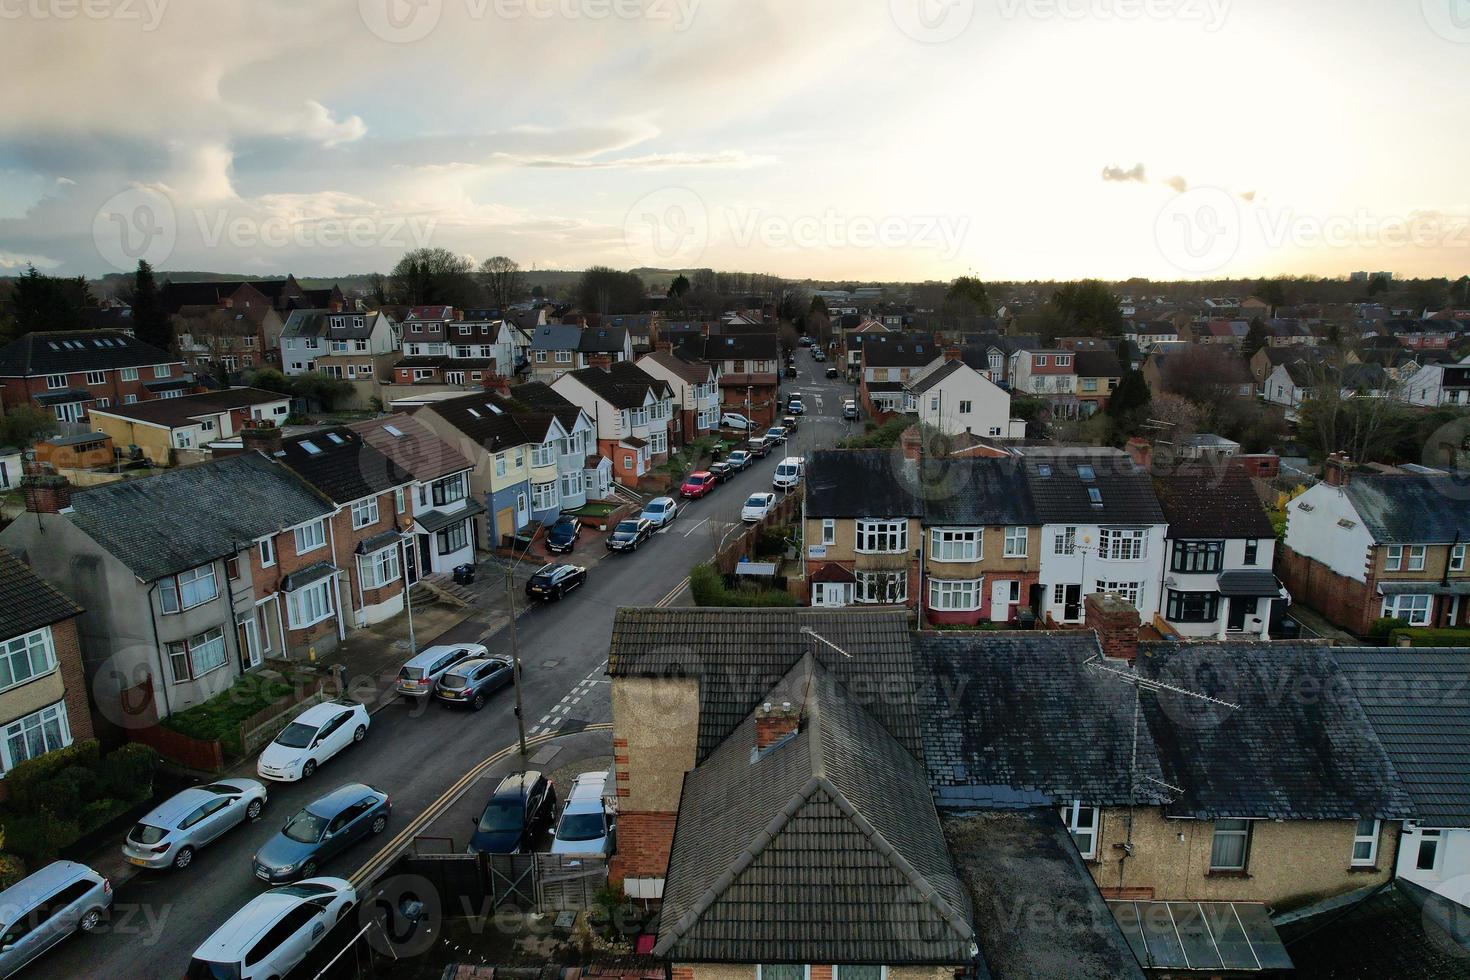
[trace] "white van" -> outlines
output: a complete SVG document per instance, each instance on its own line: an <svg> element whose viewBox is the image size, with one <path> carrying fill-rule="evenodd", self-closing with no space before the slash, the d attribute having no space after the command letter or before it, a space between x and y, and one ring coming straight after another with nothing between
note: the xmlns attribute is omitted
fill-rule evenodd
<svg viewBox="0 0 1470 980"><path fill-rule="evenodd" d="M773 478L773 488L778 491L794 489L800 482L804 474L804 460L800 457L785 457L777 466Z"/></svg>

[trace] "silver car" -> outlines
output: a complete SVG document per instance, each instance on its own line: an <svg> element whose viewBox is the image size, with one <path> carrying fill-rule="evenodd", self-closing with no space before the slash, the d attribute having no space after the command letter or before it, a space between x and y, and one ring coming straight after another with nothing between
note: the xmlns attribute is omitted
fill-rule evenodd
<svg viewBox="0 0 1470 980"><path fill-rule="evenodd" d="M131 863L141 867L158 869L168 867L182 870L190 865L196 851L240 823L258 819L268 798L265 785L253 779L238 778L224 780L184 790L163 803L142 818L129 832L122 848L124 857Z"/></svg>
<svg viewBox="0 0 1470 980"><path fill-rule="evenodd" d="M0 893L0 977L9 977L54 945L77 931L90 932L97 928L112 902L112 888L107 878L87 866L69 861L57 861L43 868Z"/></svg>

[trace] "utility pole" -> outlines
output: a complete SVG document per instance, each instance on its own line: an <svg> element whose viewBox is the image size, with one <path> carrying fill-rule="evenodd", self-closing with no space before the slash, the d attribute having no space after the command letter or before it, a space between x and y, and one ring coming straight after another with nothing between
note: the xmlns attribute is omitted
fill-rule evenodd
<svg viewBox="0 0 1470 980"><path fill-rule="evenodd" d="M414 628L411 595L412 583L408 582L407 567L407 548L412 546L407 543L411 538L400 536L400 545L404 550L400 553L401 563L400 573L404 581L405 608L407 615L408 637L410 648L410 658L416 656L417 650Z"/></svg>
<svg viewBox="0 0 1470 980"><path fill-rule="evenodd" d="M513 679L515 694L515 716L517 721L519 750L524 765L527 754L526 737L523 708L521 674L521 662L519 654L517 617L515 608L514 589L514 571L518 561L506 567L506 589L510 618L509 625L513 666Z"/></svg>

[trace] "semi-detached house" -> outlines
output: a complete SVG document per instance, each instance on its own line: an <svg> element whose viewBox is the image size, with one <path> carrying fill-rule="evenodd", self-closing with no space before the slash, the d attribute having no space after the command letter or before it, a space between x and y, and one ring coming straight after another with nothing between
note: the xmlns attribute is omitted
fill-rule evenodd
<svg viewBox="0 0 1470 980"><path fill-rule="evenodd" d="M84 422L91 407L126 405L157 398L176 397L195 388L194 378L185 371L183 360L119 331L40 332L28 333L0 349L0 393L6 406L32 404L63 422Z"/></svg>
<svg viewBox="0 0 1470 980"><path fill-rule="evenodd" d="M599 454L611 460L614 479L631 485L666 460L669 452L669 430L673 412L673 392L668 382L655 378L631 362L619 362L606 369L586 368L563 375L552 384L552 389L576 405L593 419L596 428Z"/></svg>
<svg viewBox="0 0 1470 980"><path fill-rule="evenodd" d="M710 434L718 428L721 416L720 397L717 366L708 362L692 360L672 351L657 351L639 358L636 364L650 375L669 383L673 392L676 409L680 414L676 428L686 443Z"/></svg>

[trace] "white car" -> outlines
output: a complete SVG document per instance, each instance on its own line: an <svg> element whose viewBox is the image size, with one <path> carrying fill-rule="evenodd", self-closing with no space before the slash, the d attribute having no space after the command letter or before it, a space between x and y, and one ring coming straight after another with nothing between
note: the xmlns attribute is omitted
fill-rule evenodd
<svg viewBox="0 0 1470 980"><path fill-rule="evenodd" d="M362 741L370 724L370 718L364 706L352 701L338 699L315 705L299 715L264 749L258 761L257 772L262 778L277 781L294 781L310 778L319 765L354 743Z"/></svg>
<svg viewBox="0 0 1470 980"><path fill-rule="evenodd" d="M255 897L209 936L194 953L186 974L187 980L267 980L284 977L306 957L356 905L357 893L348 880L332 877L318 877L271 889Z"/></svg>
<svg viewBox="0 0 1470 980"><path fill-rule="evenodd" d="M552 854L609 854L615 820L605 799L606 786L608 774L604 772L584 772L576 777L556 826L550 849Z"/></svg>
<svg viewBox="0 0 1470 980"><path fill-rule="evenodd" d="M767 516L776 502L776 494L768 492L759 492L751 495L744 504L741 514L742 520L746 522L758 522Z"/></svg>
<svg viewBox="0 0 1470 980"><path fill-rule="evenodd" d="M149 812L129 832L121 849L125 859L136 866L158 869L170 866L182 870L190 865L196 850L243 822L258 819L267 800L267 789L261 782L247 778L223 780L183 790Z"/></svg>
<svg viewBox="0 0 1470 980"><path fill-rule="evenodd" d="M640 519L650 521L657 529L668 525L675 519L678 509L678 504L672 497L662 496L648 501L640 515Z"/></svg>
<svg viewBox="0 0 1470 980"><path fill-rule="evenodd" d="M753 423L749 418L737 413L723 413L720 424L724 428L743 430L747 430L753 427Z"/></svg>
<svg viewBox="0 0 1470 980"><path fill-rule="evenodd" d="M800 457L785 457L777 466L773 478L773 488L777 490L790 490L794 488L800 483L804 469L804 460Z"/></svg>

